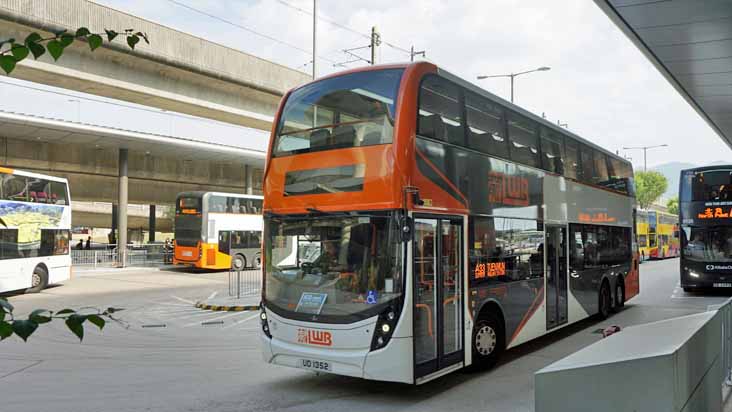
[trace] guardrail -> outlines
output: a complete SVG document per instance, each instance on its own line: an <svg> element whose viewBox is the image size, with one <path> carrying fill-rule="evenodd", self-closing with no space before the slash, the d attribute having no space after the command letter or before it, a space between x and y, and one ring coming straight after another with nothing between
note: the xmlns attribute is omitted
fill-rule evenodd
<svg viewBox="0 0 732 412"><path fill-rule="evenodd" d="M126 265L131 266L154 266L168 264L172 263L172 258L173 254L172 250L165 250L161 247L138 247L128 246L126 249ZM90 249L86 250L72 249L71 251L72 265L77 266L110 267L118 264L118 252L117 248L110 248L108 249Z"/></svg>
<svg viewBox="0 0 732 412"><path fill-rule="evenodd" d="M242 270L238 271L230 270L228 278L228 295L238 299L244 296L255 296L261 293L262 273L261 269L255 269L251 270Z"/></svg>

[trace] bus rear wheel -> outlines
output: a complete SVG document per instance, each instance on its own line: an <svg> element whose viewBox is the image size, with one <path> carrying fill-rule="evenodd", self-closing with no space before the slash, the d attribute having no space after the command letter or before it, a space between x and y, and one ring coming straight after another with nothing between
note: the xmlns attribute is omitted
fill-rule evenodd
<svg viewBox="0 0 732 412"><path fill-rule="evenodd" d="M472 361L474 369L485 369L490 368L495 365L501 354L504 348L504 328L500 319L495 314L489 313L480 318L473 329L472 346L473 359Z"/></svg>
<svg viewBox="0 0 732 412"><path fill-rule="evenodd" d="M616 312L620 310L624 306L625 300L625 290L623 281L619 280L616 283L614 301L614 307L613 307Z"/></svg>
<svg viewBox="0 0 732 412"><path fill-rule="evenodd" d="M599 294L598 299L598 312L597 317L601 320L607 319L609 317L611 308L611 295L609 286L607 281L603 281Z"/></svg>
<svg viewBox="0 0 732 412"><path fill-rule="evenodd" d="M38 293L42 291L48 284L48 274L45 268L41 266L36 266L33 272L31 282L31 287L26 290L26 293Z"/></svg>
<svg viewBox="0 0 732 412"><path fill-rule="evenodd" d="M236 254L232 259L232 269L236 271L238 271L243 270L246 266L246 260L244 256L240 254Z"/></svg>

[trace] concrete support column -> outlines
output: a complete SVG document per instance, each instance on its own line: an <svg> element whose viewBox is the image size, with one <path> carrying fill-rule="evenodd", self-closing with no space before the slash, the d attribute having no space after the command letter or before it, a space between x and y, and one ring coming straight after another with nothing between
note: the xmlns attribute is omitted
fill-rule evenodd
<svg viewBox="0 0 732 412"><path fill-rule="evenodd" d="M245 193L248 194L253 194L253 167L249 165L245 165Z"/></svg>
<svg viewBox="0 0 732 412"><path fill-rule="evenodd" d="M152 204L150 205L149 206L149 223L148 227L149 231L149 243L155 242L156 220L156 205Z"/></svg>
<svg viewBox="0 0 732 412"><path fill-rule="evenodd" d="M119 165L118 200L118 223L119 233L117 241L118 249L119 267L125 267L127 251L126 247L127 243L127 231L128 223L127 219L128 203L128 149L119 148Z"/></svg>

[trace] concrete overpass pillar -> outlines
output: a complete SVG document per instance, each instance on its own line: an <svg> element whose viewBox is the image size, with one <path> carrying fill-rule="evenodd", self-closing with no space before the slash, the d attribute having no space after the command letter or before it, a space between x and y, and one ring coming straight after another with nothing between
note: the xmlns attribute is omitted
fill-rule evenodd
<svg viewBox="0 0 732 412"><path fill-rule="evenodd" d="M249 165L245 165L245 194L253 194L253 167Z"/></svg>
<svg viewBox="0 0 732 412"><path fill-rule="evenodd" d="M148 225L149 233L149 238L148 242L150 243L155 242L156 220L156 205L152 204L149 207L149 221Z"/></svg>
<svg viewBox="0 0 732 412"><path fill-rule="evenodd" d="M127 243L127 234L128 189L128 149L119 148L119 163L118 167L119 171L118 194L118 223L119 233L117 241L118 249L119 267L125 267L127 251L126 247Z"/></svg>

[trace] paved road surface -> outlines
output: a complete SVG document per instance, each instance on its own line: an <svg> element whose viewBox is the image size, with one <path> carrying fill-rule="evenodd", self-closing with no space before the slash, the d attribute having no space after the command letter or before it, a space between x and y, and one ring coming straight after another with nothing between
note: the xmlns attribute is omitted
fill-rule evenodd
<svg viewBox="0 0 732 412"><path fill-rule="evenodd" d="M26 344L16 340L0 343L0 400L7 411L182 411L446 411L533 411L533 372L599 339L593 330L613 324L625 326L699 312L727 299L726 293L707 296L686 294L678 286L678 259L646 263L641 266L641 295L630 301L622 312L603 322L586 321L510 351L500 365L491 371L470 374L459 372L418 387L325 375L317 376L309 372L267 365L262 362L258 346L256 313L211 313L193 309L190 303L226 289L226 274L188 274L173 271L141 270L112 271L101 275L80 277L38 295L12 296L11 301L21 311L42 307L59 310L64 307L115 306L128 308L121 314L129 326L111 325L101 333L87 328L88 335L81 345L61 324L44 325Z"/></svg>

